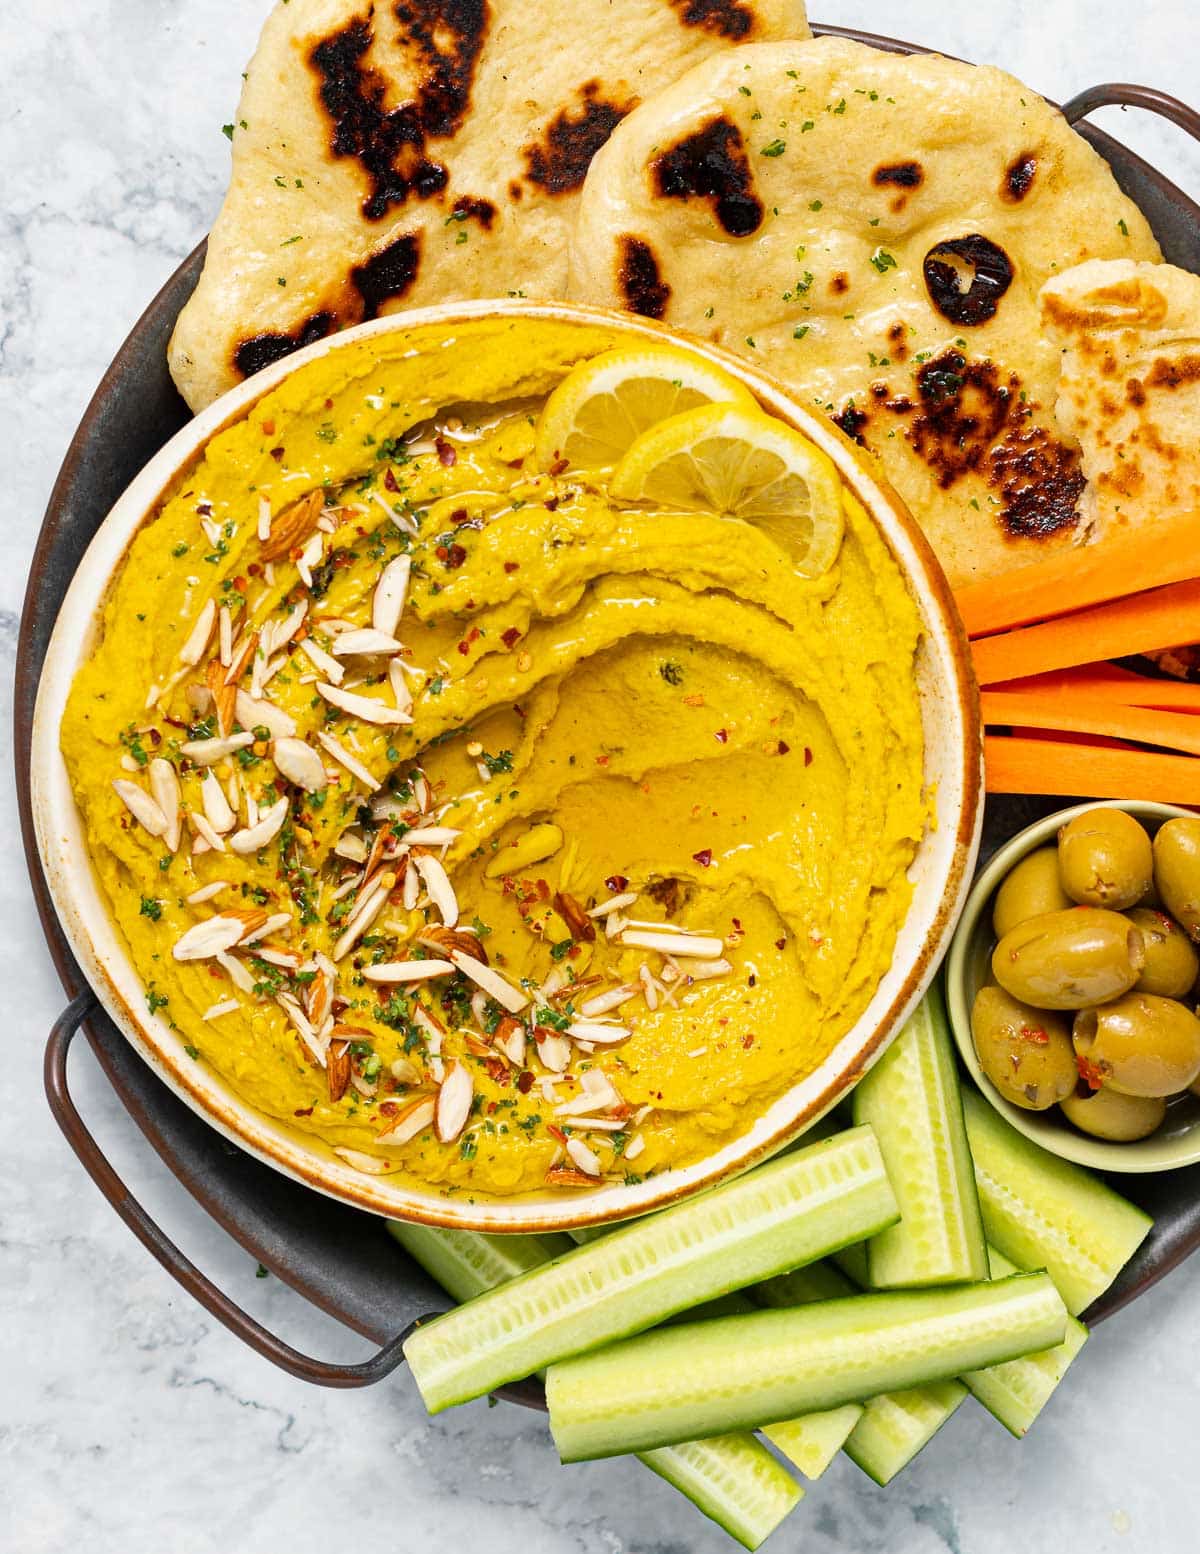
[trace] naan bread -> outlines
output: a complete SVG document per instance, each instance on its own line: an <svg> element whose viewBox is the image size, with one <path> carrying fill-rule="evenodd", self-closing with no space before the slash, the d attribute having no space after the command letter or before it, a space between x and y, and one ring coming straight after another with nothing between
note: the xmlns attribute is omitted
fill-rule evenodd
<svg viewBox="0 0 1200 1554"><path fill-rule="evenodd" d="M1063 435L1080 445L1082 468L1088 482L1082 503L1098 539L1123 524L1151 524L1165 512L1200 508L1200 277L1167 264L1093 260L1053 278L1043 287L1039 297L1044 331L1062 354L1056 413Z"/></svg>
<svg viewBox="0 0 1200 1554"><path fill-rule="evenodd" d="M1053 410L1059 352L1041 335L1036 294L1053 273L1092 257L1158 258L1151 230L1094 151L1037 95L1003 72L929 56L901 57L829 37L812 42L757 45L711 58L625 119L591 164L571 251L571 295L588 301L624 306L696 332L751 357L827 411L874 453L927 532L952 582L1001 573L1070 538L1083 481L1077 450L1058 439Z"/></svg>
<svg viewBox="0 0 1200 1554"><path fill-rule="evenodd" d="M624 114L700 60L754 40L808 36L802 0L569 0L553 6L528 0L285 0L269 15L234 118L232 183L209 240L207 262L197 291L181 315L168 352L172 376L195 410L255 370L342 327L403 307L490 296L561 297L565 291L567 244L588 162Z"/></svg>

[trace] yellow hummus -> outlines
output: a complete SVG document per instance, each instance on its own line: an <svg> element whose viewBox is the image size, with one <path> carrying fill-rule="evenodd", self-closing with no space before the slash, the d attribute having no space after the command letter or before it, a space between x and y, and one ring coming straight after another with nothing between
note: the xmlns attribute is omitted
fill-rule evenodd
<svg viewBox="0 0 1200 1554"><path fill-rule="evenodd" d="M292 377L214 439L137 534L105 605L102 638L74 685L61 736L96 868L155 1011L250 1104L332 1144L363 1169L397 1169L452 1190L499 1194L641 1177L706 1154L743 1132L773 1099L817 1064L864 1009L889 961L910 894L906 874L927 817L914 663L920 622L899 570L867 515L846 495L846 535L832 571L805 581L768 535L740 521L696 513L620 510L598 476L537 473L531 454L537 404L573 363L615 343L605 330L523 322L468 325L448 345L426 329L342 348Z"/></svg>

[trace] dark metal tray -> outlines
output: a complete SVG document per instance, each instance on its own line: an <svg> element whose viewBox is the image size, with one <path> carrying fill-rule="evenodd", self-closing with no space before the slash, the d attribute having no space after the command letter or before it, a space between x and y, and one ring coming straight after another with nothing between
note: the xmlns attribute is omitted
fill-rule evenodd
<svg viewBox="0 0 1200 1554"><path fill-rule="evenodd" d="M289 1373L325 1386L357 1386L374 1382L401 1362L399 1344L418 1317L446 1307L446 1297L386 1234L380 1219L334 1202L285 1177L231 1145L182 1103L143 1063L94 1001L62 935L38 860L31 816L29 770L32 718L42 663L61 601L89 541L128 482L189 416L166 371L166 344L175 320L196 282L203 259L203 245L186 259L142 315L103 378L73 438L53 491L32 562L20 630L15 688L15 752L22 833L34 897L52 959L72 1002L51 1033L46 1056L47 1092L55 1115L83 1164L118 1213L164 1267L221 1322ZM69 1097L66 1062L70 1040L81 1027L124 1107L177 1177L214 1219L254 1257L319 1307L384 1347L362 1366L333 1365L301 1355L251 1318L206 1278L147 1216L103 1156ZM1156 1217L1154 1231L1112 1288L1087 1315L1099 1321L1141 1293L1200 1246L1200 1166L1168 1173L1120 1178L1118 1187ZM1141 159L1095 128L1079 122L1079 130L1109 162L1121 186L1144 210L1169 261L1200 273L1200 207ZM1102 105L1122 104L1156 111L1200 139L1200 114L1151 88L1112 83L1083 92L1063 108L1073 124ZM1027 822L1064 802L1049 798L989 800L985 819L984 856ZM911 45L842 29L817 27L897 52L922 52ZM538 1388L515 1387L505 1393L515 1401L538 1404Z"/></svg>

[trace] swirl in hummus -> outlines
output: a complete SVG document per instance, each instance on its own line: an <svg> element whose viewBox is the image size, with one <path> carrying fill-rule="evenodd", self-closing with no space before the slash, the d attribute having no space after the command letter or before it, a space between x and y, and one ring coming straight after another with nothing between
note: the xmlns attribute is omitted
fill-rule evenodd
<svg viewBox="0 0 1200 1554"><path fill-rule="evenodd" d="M324 1140L355 1164L482 1196L636 1179L714 1152L819 1063L863 1011L888 964L911 894L906 875L928 816L915 664L920 619L897 564L869 517L845 491L846 531L836 565L818 580L801 578L768 533L719 515L620 508L600 474L535 470L532 429L541 400L572 365L615 343L606 329L510 319L462 325L448 342L426 327L350 343L294 373L210 441L136 534L104 606L101 636L74 684L61 736L95 867L156 1015L250 1104Z"/></svg>

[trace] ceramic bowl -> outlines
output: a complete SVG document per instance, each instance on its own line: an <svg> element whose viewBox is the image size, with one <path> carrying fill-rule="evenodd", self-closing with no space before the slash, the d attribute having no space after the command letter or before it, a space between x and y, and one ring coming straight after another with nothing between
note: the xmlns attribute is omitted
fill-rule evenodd
<svg viewBox="0 0 1200 1554"><path fill-rule="evenodd" d="M1003 1098L981 1070L971 1034L970 1012L977 991L989 978L989 963L996 941L991 922L992 901L1001 882L1019 861L1037 848L1053 841L1062 825L1078 815L1098 807L1095 801L1056 811L1023 830L998 851L977 878L969 896L946 962L946 995L950 1020L961 1057L974 1081L991 1104L1022 1134L1060 1157L1105 1172L1138 1173L1174 1169L1200 1162L1200 1100L1188 1095L1169 1103L1165 1121L1153 1136L1130 1143L1111 1142L1090 1137L1073 1127L1056 1107L1042 1113L1019 1108ZM1152 834L1168 819L1194 813L1177 806L1146 801L1104 800L1105 806L1122 809L1140 820Z"/></svg>
<svg viewBox="0 0 1200 1554"><path fill-rule="evenodd" d="M981 736L969 651L945 580L916 522L859 451L824 418L813 414L768 376L729 354L632 316L599 310L513 300L463 304L390 316L331 337L263 371L202 412L156 455L121 497L91 543L67 595L48 651L35 714L31 763L32 803L41 861L71 949L110 1015L145 1060L180 1097L234 1142L288 1175L349 1204L382 1214L475 1230L544 1232L648 1212L773 1154L829 1109L880 1053L922 994L948 946L975 862L981 816ZM147 1016L143 989L90 868L85 838L57 740L59 725L74 672L90 650L108 587L134 535L166 490L219 429L248 414L265 393L314 360L419 327L438 326L440 350L471 350L471 334L498 321L549 320L577 325L594 342L598 328L611 345L666 339L720 365L747 385L768 412L795 426L830 456L844 481L872 515L903 571L925 626L917 667L925 746L925 777L938 811L912 866L913 897L889 966L863 1015L815 1070L799 1079L745 1134L707 1158L636 1184L607 1185L590 1192L530 1195L510 1200L452 1198L401 1176L364 1176L336 1157L325 1145L249 1107L215 1072L186 1058L180 1038L157 1016Z"/></svg>

